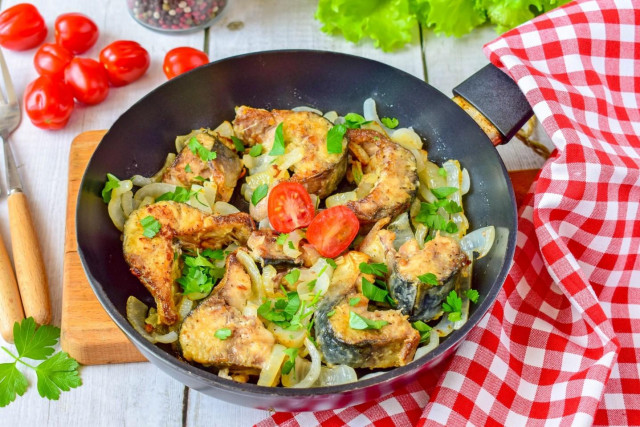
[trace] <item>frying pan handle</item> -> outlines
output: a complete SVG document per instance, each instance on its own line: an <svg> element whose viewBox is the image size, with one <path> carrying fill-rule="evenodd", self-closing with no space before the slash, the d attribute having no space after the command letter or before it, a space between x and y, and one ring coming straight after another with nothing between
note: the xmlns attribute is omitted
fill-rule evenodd
<svg viewBox="0 0 640 427"><path fill-rule="evenodd" d="M487 134L495 146L511 139L533 114L532 110L525 96L511 78L492 64L488 64L452 90L455 96L453 100L469 114Z"/></svg>

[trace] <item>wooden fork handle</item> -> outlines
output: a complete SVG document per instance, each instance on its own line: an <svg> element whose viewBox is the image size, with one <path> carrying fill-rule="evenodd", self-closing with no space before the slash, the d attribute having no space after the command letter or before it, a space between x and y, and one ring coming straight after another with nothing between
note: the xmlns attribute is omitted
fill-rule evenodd
<svg viewBox="0 0 640 427"><path fill-rule="evenodd" d="M13 343L13 324L22 320L24 316L21 300L11 263L5 246L0 238L0 333L6 342Z"/></svg>
<svg viewBox="0 0 640 427"><path fill-rule="evenodd" d="M48 324L51 319L51 313L47 281L44 265L38 242L37 236L33 225L26 197L22 192L14 192L8 196L9 219L15 269L17 281L21 296L25 315L33 318L39 324Z"/></svg>

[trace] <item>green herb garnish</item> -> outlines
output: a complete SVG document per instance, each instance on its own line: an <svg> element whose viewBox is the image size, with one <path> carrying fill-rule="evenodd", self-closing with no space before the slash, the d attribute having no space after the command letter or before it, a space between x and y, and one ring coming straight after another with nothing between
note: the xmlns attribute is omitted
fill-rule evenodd
<svg viewBox="0 0 640 427"><path fill-rule="evenodd" d="M300 274L300 270L296 268L294 268L286 275L285 275L284 279L292 286L299 280Z"/></svg>
<svg viewBox="0 0 640 427"><path fill-rule="evenodd" d="M288 348L284 350L284 353L288 356L288 360L284 363L281 370L282 374L286 375L290 373L293 368L294 370L295 366L295 357L296 359L298 353L298 349L296 348Z"/></svg>
<svg viewBox="0 0 640 427"><path fill-rule="evenodd" d="M447 172L445 168L440 167L438 170L438 174L443 177L445 177L447 176Z"/></svg>
<svg viewBox="0 0 640 427"><path fill-rule="evenodd" d="M438 188L431 188L430 191L439 199L443 199L454 193L458 191L458 188L454 187L440 187Z"/></svg>
<svg viewBox="0 0 640 427"><path fill-rule="evenodd" d="M158 233L161 228L160 224L153 216L149 215L139 221L143 228L143 235L148 238L152 238Z"/></svg>
<svg viewBox="0 0 640 427"><path fill-rule="evenodd" d="M60 336L60 329L50 325L37 326L34 318L30 317L14 323L13 330L15 345L18 356L14 355L8 348L2 347L14 360L10 362L0 364L0 407L6 406L25 393L28 386L27 378L17 367L18 361L22 365L35 370L37 379L37 388L41 397L53 400L58 400L61 392L76 388L82 385L78 370L79 363L65 352L58 352L54 354L54 347L57 343ZM30 363L25 362L24 359L43 360L39 365L34 366Z"/></svg>
<svg viewBox="0 0 640 427"><path fill-rule="evenodd" d="M353 307L354 306L358 304L361 298L359 297L354 297L349 299L349 305Z"/></svg>
<svg viewBox="0 0 640 427"><path fill-rule="evenodd" d="M325 258L326 262L334 269L338 266L337 265L333 259L329 258Z"/></svg>
<svg viewBox="0 0 640 427"><path fill-rule="evenodd" d="M448 200L440 200L434 203L421 203L420 210L416 216L414 221L422 223L431 229L445 231L449 233L456 233L458 229L457 225L452 221L448 220L438 212L439 208L443 208L448 213L456 213L462 211L461 207L455 202Z"/></svg>
<svg viewBox="0 0 640 427"><path fill-rule="evenodd" d="M251 199L251 201L254 206L258 204L263 198L267 196L269 189L268 184L261 184L256 188L252 194Z"/></svg>
<svg viewBox="0 0 640 427"><path fill-rule="evenodd" d="M257 310L259 316L266 320L271 322L285 329L290 328L293 330L299 329L298 321L301 319L302 313L294 320L294 316L300 312L305 311L297 292L287 292L285 297L278 298L274 301L266 301ZM311 311L307 314L310 315Z"/></svg>
<svg viewBox="0 0 640 427"><path fill-rule="evenodd" d="M101 194L103 199L104 203L109 203L111 199L112 190L120 186L120 180L115 176L107 172L107 180Z"/></svg>
<svg viewBox="0 0 640 427"><path fill-rule="evenodd" d="M361 316L352 311L350 311L349 325L351 329L360 330L372 329L379 330L384 326L388 324L388 322L383 320L372 320Z"/></svg>
<svg viewBox="0 0 640 427"><path fill-rule="evenodd" d="M185 166L185 170L187 173L191 173L192 171L190 164L188 164Z"/></svg>
<svg viewBox="0 0 640 427"><path fill-rule="evenodd" d="M347 126L343 124L338 124L340 125L335 125L328 131L327 136L327 152L331 154L341 154L343 149L343 139L345 134L347 130Z"/></svg>
<svg viewBox="0 0 640 427"><path fill-rule="evenodd" d="M283 123L280 123L276 128L274 142L273 146L269 154L271 156L279 156L285 154L285 143L283 133Z"/></svg>
<svg viewBox="0 0 640 427"><path fill-rule="evenodd" d="M212 260L224 260L224 253L220 250L215 250L207 249L201 253L197 253L194 255L183 255L184 265L181 277L175 281L181 285L184 295L208 295L216 284L224 275L225 271L225 267L218 267L213 264Z"/></svg>
<svg viewBox="0 0 640 427"><path fill-rule="evenodd" d="M430 340L430 333L432 328L428 325L422 321L419 320L413 323L412 324L413 328L417 330L420 334L420 343L423 343L429 340Z"/></svg>
<svg viewBox="0 0 640 427"><path fill-rule="evenodd" d="M387 264L381 263L375 263L369 264L362 262L364 263L360 263L359 268L362 273L375 275L378 276L383 277L387 274L388 270Z"/></svg>
<svg viewBox="0 0 640 427"><path fill-rule="evenodd" d="M461 315L462 301L454 289L447 295L446 302L442 304L443 311L449 313L448 318L451 322L455 322L461 320Z"/></svg>
<svg viewBox="0 0 640 427"><path fill-rule="evenodd" d="M371 121L367 121L364 117L359 114L355 113L349 113L344 117L345 121L345 125L349 128L352 129L356 129L361 127L361 126L366 124L371 123Z"/></svg>
<svg viewBox="0 0 640 427"><path fill-rule="evenodd" d="M383 125L390 129L394 129L398 126L399 122L397 118L383 117L380 119Z"/></svg>
<svg viewBox="0 0 640 427"><path fill-rule="evenodd" d="M245 147L242 141L238 138L234 136L231 136L231 139L238 154L239 153L243 153L245 149Z"/></svg>
<svg viewBox="0 0 640 427"><path fill-rule="evenodd" d="M294 250L296 250L296 248L293 242L292 241L288 241L288 245L289 249Z"/></svg>
<svg viewBox="0 0 640 427"><path fill-rule="evenodd" d="M170 200L178 202L185 203L189 201L191 197L195 195L199 191L189 191L183 187L176 187L175 192L167 192L161 195L155 199L156 202Z"/></svg>
<svg viewBox="0 0 640 427"><path fill-rule="evenodd" d="M230 337L232 333L231 329L227 328L222 328L217 330L214 334L215 337L221 340L225 340Z"/></svg>
<svg viewBox="0 0 640 427"><path fill-rule="evenodd" d="M263 150L263 148L262 144L256 144L250 149L249 154L252 157L257 157L261 155Z"/></svg>
<svg viewBox="0 0 640 427"><path fill-rule="evenodd" d="M287 233L280 233L278 237L276 239L276 243L283 246L289 236L289 234Z"/></svg>
<svg viewBox="0 0 640 427"><path fill-rule="evenodd" d="M417 276L421 283L428 284L428 285L435 286L439 285L439 283L436 275L432 273L427 273Z"/></svg>
<svg viewBox="0 0 640 427"><path fill-rule="evenodd" d="M478 301L479 295L478 291L473 289L467 289L465 292L465 294L470 301L475 304Z"/></svg>
<svg viewBox="0 0 640 427"><path fill-rule="evenodd" d="M216 159L217 155L216 152L207 149L195 138L197 137L192 137L188 143L188 147L193 154L197 154L203 162L207 162Z"/></svg>
<svg viewBox="0 0 640 427"><path fill-rule="evenodd" d="M327 317L329 318L333 316L335 314L336 310L334 310L336 309L332 310L327 313Z"/></svg>

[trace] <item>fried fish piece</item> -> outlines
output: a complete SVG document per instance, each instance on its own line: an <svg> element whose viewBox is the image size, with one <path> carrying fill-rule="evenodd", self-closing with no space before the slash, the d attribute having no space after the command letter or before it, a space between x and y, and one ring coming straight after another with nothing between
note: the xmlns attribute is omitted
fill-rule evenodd
<svg viewBox="0 0 640 427"><path fill-rule="evenodd" d="M207 214L186 204L169 201L164 201L145 206L132 212L124 225L123 250L125 259L133 273L149 291L156 301L159 319L162 324L172 325L179 319L174 299L175 289L175 280L181 275L179 257L182 246L194 249L204 248L219 249L233 243L244 245L255 228L253 221L247 213L239 213L223 216ZM159 230L152 238L144 236L144 228L140 221L150 216L161 225Z"/></svg>

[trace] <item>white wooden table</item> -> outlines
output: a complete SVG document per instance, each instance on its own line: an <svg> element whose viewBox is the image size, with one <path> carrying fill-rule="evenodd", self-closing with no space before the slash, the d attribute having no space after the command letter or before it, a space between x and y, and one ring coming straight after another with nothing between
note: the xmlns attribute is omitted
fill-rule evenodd
<svg viewBox="0 0 640 427"><path fill-rule="evenodd" d="M394 66L425 80L449 96L453 87L488 62L481 50L482 45L497 36L493 29L483 28L462 39L446 39L425 30L422 40L416 28L413 44L396 53L384 53L367 42L355 45L338 36L328 36L320 31L320 23L313 18L318 0L232 0L218 21L208 30L186 35L166 35L150 31L137 24L128 14L124 0L101 1L57 0L36 3L49 28L48 41L53 41L53 22L61 12L84 12L97 23L101 32L97 45L81 56L97 58L100 49L116 39L138 40L151 54L151 66L143 79L123 88L113 88L106 101L96 106L88 107L77 105L69 124L61 131L45 131L34 127L26 117L11 139L40 240L49 282L54 324L60 325L66 189L69 147L74 137L83 131L109 128L116 118L142 96L166 80L161 68L164 55L172 47L189 46L208 50L211 61L239 54L263 50L298 48L338 51L368 57ZM82 367L83 387L62 394L59 401L47 401L38 395L33 374L29 376L30 386L25 395L0 411L0 425L13 426L201 426L246 426L262 420L269 413L225 403L187 388L147 363ZM4 51L18 93L23 93L27 84L37 76L32 62L35 49L23 52ZM541 167L542 159L517 140L498 148L509 170ZM10 244L6 200L0 200L0 233L10 252ZM3 0L1 5L4 10L20 0ZM537 137L550 146L550 141L537 129ZM0 352L0 363L8 360L4 352ZM4 187L4 172L0 181Z"/></svg>

